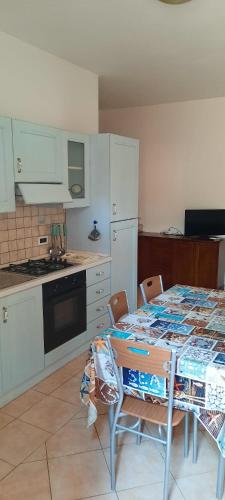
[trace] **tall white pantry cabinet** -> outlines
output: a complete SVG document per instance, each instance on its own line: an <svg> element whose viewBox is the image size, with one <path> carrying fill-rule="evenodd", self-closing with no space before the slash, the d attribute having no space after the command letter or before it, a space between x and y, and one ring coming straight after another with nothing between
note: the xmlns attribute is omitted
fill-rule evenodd
<svg viewBox="0 0 225 500"><path fill-rule="evenodd" d="M68 232L68 249L73 248L112 255L111 270L111 295L122 289L127 290L130 309L134 310L136 306L137 286L137 239L138 217L138 178L139 144L138 140L111 134L100 134L90 137L90 206L85 208L76 208L68 210L67 214ZM93 220L98 220L97 227L101 234L101 238L97 241L91 241L88 236L93 227Z"/></svg>

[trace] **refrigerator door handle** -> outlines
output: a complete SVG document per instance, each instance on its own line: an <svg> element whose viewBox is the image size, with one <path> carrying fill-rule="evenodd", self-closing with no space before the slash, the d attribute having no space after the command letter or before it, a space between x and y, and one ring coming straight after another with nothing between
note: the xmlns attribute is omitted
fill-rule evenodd
<svg viewBox="0 0 225 500"><path fill-rule="evenodd" d="M117 241L117 237L118 233L116 230L113 230L113 240L114 242Z"/></svg>
<svg viewBox="0 0 225 500"><path fill-rule="evenodd" d="M115 203L112 204L113 211L113 215L116 215L117 213L117 204Z"/></svg>

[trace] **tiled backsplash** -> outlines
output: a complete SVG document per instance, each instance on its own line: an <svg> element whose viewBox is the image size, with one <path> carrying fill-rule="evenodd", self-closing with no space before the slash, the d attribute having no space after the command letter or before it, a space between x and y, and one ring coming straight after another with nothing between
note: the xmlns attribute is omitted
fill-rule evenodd
<svg viewBox="0 0 225 500"><path fill-rule="evenodd" d="M51 245L51 230L50 228L52 223L65 223L65 209L62 208L62 205L49 206L49 207L41 205L36 206L26 205L18 198L16 205L16 212L6 213L0 214L0 265L35 257L40 257L47 253L49 248ZM48 236L48 245L44 245L38 246L38 236Z"/></svg>

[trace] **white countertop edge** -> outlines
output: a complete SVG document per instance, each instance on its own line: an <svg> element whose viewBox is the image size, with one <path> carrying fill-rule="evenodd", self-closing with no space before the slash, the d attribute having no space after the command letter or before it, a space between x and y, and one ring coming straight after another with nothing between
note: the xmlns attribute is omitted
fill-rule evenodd
<svg viewBox="0 0 225 500"><path fill-rule="evenodd" d="M110 262L113 259L109 256L100 256L96 254L96 260L94 260L94 255L92 262L87 263L82 265L74 265L65 269L59 271L55 271L45 276L34 278L31 280L17 285L13 285L9 287L0 290L0 299L13 294L19 292L41 285L45 283L50 282L63 277L71 275L90 268ZM84 253L83 251L79 253Z"/></svg>

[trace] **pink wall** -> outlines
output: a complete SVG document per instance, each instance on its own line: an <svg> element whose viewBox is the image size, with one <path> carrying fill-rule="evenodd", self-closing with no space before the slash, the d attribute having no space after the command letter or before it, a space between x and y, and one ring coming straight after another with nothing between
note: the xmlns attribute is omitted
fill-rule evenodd
<svg viewBox="0 0 225 500"><path fill-rule="evenodd" d="M175 226L183 231L184 213L184 208L225 208L225 98L210 99L160 105L112 110L105 110L100 113L100 132L112 132L140 139L140 179L139 214L145 230L154 231L161 231L171 226Z"/></svg>

